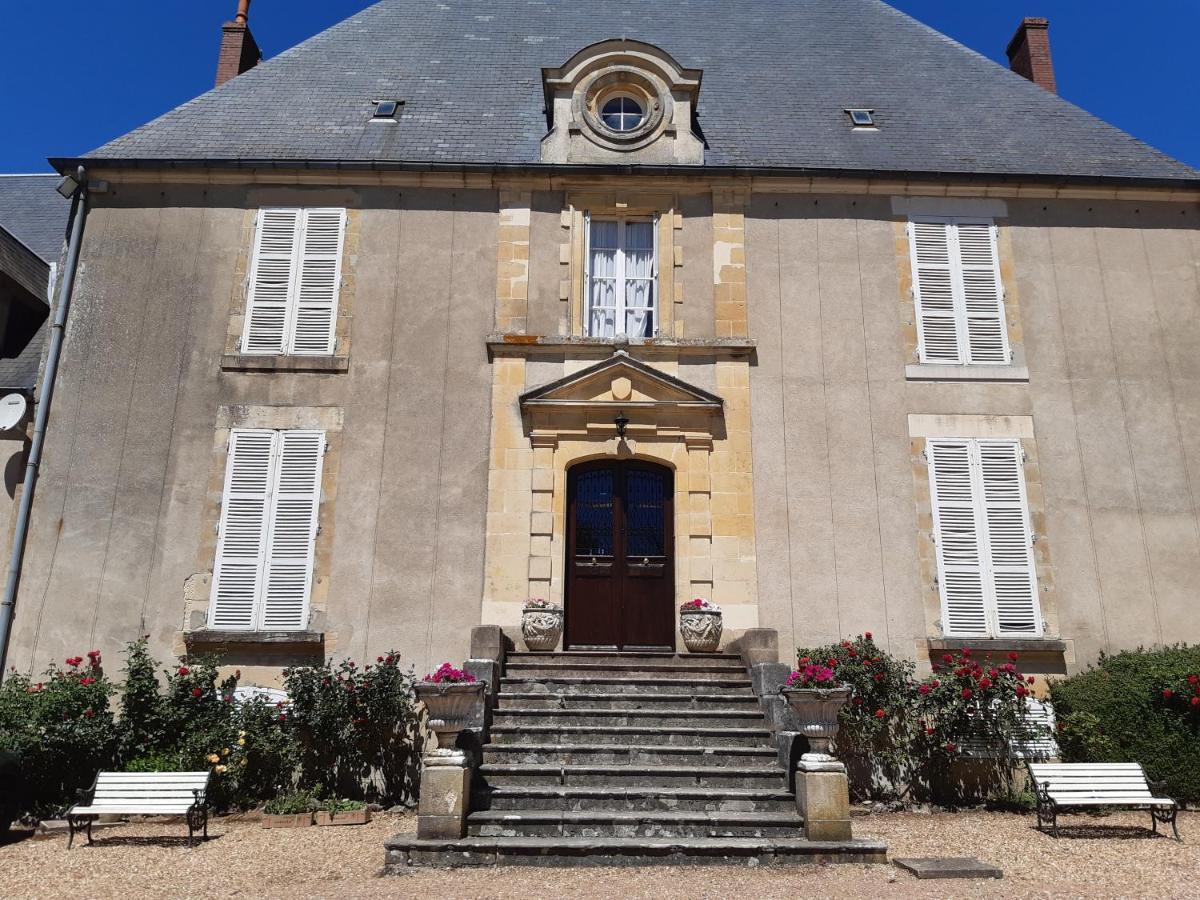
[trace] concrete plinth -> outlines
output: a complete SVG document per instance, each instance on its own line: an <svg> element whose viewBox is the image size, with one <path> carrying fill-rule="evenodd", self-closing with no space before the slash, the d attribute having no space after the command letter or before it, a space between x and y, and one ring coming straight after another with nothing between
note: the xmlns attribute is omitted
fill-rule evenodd
<svg viewBox="0 0 1200 900"><path fill-rule="evenodd" d="M466 819L469 808L470 769L463 765L445 764L431 758L423 767L421 775L417 833L419 839L459 839L466 835Z"/></svg>
<svg viewBox="0 0 1200 900"><path fill-rule="evenodd" d="M818 841L845 841L851 839L851 824L849 810L848 781L844 766L837 761L808 761L802 759L797 766L795 781L797 805L803 818L806 839Z"/></svg>

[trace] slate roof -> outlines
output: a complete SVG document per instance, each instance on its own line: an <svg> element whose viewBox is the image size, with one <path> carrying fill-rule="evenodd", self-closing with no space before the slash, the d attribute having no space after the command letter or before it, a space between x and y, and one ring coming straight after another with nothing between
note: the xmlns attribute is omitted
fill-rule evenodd
<svg viewBox="0 0 1200 900"><path fill-rule="evenodd" d="M540 69L561 65L580 48L605 39L624 36L658 45L684 66L704 70L697 115L707 146L705 166L878 172L947 173L1167 180L1200 178L1199 173L877 0L415 0L385 0L88 155L93 161L285 161L536 166L540 140L547 131ZM404 99L400 126L369 124L371 99ZM881 130L853 133L843 109L873 107Z"/></svg>
<svg viewBox="0 0 1200 900"><path fill-rule="evenodd" d="M36 384L49 325L46 286L48 267L60 260L71 203L56 192L59 175L0 175L0 268L29 291L38 303L45 305L45 310L26 314L44 316L40 327L15 357L0 357L0 391L15 389L31 391ZM42 285L36 292L30 281Z"/></svg>
<svg viewBox="0 0 1200 900"><path fill-rule="evenodd" d="M65 238L65 234L71 203L57 192L56 187L61 177L52 173L43 175L14 175L0 174L0 224L46 262L52 264L58 263Z"/></svg>

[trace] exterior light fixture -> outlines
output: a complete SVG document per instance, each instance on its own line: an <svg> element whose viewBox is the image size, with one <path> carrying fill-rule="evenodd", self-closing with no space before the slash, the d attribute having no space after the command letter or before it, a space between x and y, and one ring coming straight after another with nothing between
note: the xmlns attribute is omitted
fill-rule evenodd
<svg viewBox="0 0 1200 900"><path fill-rule="evenodd" d="M614 420L617 430L618 437L623 439L626 435L626 430L630 420L623 411L620 411Z"/></svg>

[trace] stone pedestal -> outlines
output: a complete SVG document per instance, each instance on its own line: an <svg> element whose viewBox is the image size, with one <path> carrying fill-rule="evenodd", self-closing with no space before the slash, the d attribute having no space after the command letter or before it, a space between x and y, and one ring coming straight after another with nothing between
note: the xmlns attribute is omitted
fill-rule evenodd
<svg viewBox="0 0 1200 900"><path fill-rule="evenodd" d="M848 781L844 765L835 761L816 761L801 759L797 766L795 780L795 788L798 808L804 821L805 837L810 840L831 841L851 840L851 825L849 807Z"/></svg>
<svg viewBox="0 0 1200 900"><path fill-rule="evenodd" d="M458 839L466 836L466 820L469 809L469 795L471 770L463 763L461 755L455 760L449 757L427 756L423 761L419 798L417 835L419 839Z"/></svg>

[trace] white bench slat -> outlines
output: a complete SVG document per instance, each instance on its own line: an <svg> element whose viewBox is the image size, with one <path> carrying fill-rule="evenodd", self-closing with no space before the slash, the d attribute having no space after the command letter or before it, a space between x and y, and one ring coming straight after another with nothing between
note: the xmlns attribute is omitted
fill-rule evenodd
<svg viewBox="0 0 1200 900"><path fill-rule="evenodd" d="M158 784L174 782L198 783L204 783L208 781L208 773L114 773L102 772L98 777L98 782L125 783L137 783Z"/></svg>
<svg viewBox="0 0 1200 900"><path fill-rule="evenodd" d="M184 815L189 811L187 806L166 807L130 806L118 808L102 807L75 807L70 811L70 815L112 815L116 814L127 815Z"/></svg>
<svg viewBox="0 0 1200 900"><path fill-rule="evenodd" d="M1086 797L1054 798L1065 806L1098 805L1096 806L1117 805L1124 805L1128 804L1139 805L1173 806L1175 801L1165 798L1143 797L1114 797Z"/></svg>
<svg viewBox="0 0 1200 900"><path fill-rule="evenodd" d="M100 772L97 776L91 802L86 805L77 805L68 811L68 815L136 814L157 815L177 815L186 813L196 801L196 792L206 793L211 773L204 772L152 772L148 773Z"/></svg>

